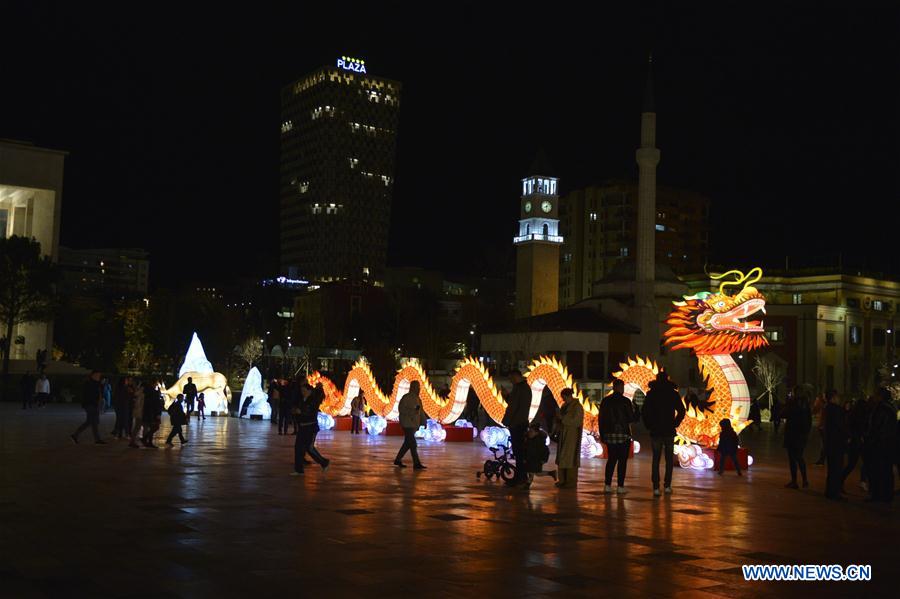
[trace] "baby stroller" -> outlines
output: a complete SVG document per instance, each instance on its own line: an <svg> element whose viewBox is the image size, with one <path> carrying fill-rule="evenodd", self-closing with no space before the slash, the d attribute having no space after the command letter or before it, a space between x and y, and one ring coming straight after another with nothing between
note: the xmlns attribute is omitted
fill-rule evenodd
<svg viewBox="0 0 900 599"><path fill-rule="evenodd" d="M487 480L492 480L493 478L502 479L507 482L511 481L515 478L516 472L516 466L509 462L509 445L502 445L498 447L491 447L490 450L493 455L493 459L489 459L485 461L482 471L476 472L476 477L479 481L483 474ZM503 454L498 457L498 452L502 450Z"/></svg>

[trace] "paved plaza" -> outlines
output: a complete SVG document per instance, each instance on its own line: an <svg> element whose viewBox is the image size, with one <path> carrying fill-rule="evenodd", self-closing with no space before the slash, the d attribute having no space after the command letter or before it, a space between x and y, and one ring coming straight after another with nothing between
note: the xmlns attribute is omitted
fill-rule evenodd
<svg viewBox="0 0 900 599"><path fill-rule="evenodd" d="M188 427L188 446L154 450L129 449L123 441L97 446L85 434L77 447L66 437L83 419L83 411L69 405L23 411L12 404L0 406L0 597L283 597L404 596L434 597L601 596L749 597L763 594L853 596L896 593L900 560L900 520L895 509L864 503L854 475L848 503L836 504L823 499L824 467L811 467L811 488L800 492L784 489L788 468L779 441L768 431L743 436L757 462L746 477L676 469L673 496L653 499L649 484L649 446L630 463L625 497L601 494L603 460L591 460L582 469L578 490L556 490L549 478L537 479L531 491L509 490L495 482L478 482L474 474L489 453L481 443L420 443L425 472L393 468L390 463L402 438L320 433L319 448L333 463L326 473L313 465L303 477L291 477L293 437L279 437L270 423L214 417ZM741 564L778 564L872 564L873 580L868 583L744 583ZM109 434L114 417L103 415L100 430ZM166 418L158 442L169 429Z"/></svg>

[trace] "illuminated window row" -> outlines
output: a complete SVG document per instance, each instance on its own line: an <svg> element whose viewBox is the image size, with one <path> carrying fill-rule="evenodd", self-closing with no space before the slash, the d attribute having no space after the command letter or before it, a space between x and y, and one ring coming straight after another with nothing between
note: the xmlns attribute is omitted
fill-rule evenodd
<svg viewBox="0 0 900 599"><path fill-rule="evenodd" d="M311 206L311 210L312 214L317 215L322 214L323 212L327 215L333 215L338 213L343 207L342 205L338 205L333 203L327 204L320 204L316 203Z"/></svg>
<svg viewBox="0 0 900 599"><path fill-rule="evenodd" d="M311 112L313 121L325 115L332 117L335 115L335 107L327 105L323 107L318 107Z"/></svg>
<svg viewBox="0 0 900 599"><path fill-rule="evenodd" d="M293 128L293 124L291 120L290 120L283 122L281 125L281 131L282 133L286 133L292 130Z"/></svg>

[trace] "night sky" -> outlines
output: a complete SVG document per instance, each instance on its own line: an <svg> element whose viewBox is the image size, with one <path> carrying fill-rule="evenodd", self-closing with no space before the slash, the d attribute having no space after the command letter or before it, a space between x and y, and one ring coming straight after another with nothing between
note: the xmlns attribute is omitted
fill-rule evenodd
<svg viewBox="0 0 900 599"><path fill-rule="evenodd" d="M3 45L0 135L71 152L66 164L62 243L76 247L142 247L151 251L151 278L154 286L274 274L278 259L279 88L343 54L363 57L371 74L403 82L389 264L433 267L464 274L501 274L511 262L520 185L539 147L546 151L560 178L562 192L607 178L636 177L635 153L648 51L653 51L658 122L659 183L703 192L712 198L712 261L719 263L777 263L835 263L840 252L846 264L897 272L896 233L900 187L900 41L900 11L896 4L855 2L823 9L820 3L684 3L586 11L580 4L543 3L540 12L520 4L467 3L427 4L399 3L322 3L285 12L253 3L237 11L218 3L212 11L153 3L117 4L105 9L22 2L2 5Z"/></svg>

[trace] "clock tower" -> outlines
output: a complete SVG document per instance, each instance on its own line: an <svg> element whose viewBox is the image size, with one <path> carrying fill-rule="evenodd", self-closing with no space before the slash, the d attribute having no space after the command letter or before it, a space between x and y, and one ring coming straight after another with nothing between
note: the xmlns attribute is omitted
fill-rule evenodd
<svg viewBox="0 0 900 599"><path fill-rule="evenodd" d="M513 239L517 249L516 292L516 318L522 318L557 311L559 290L559 249L563 239L559 234L558 203L558 179L544 175L532 175L522 180L522 194L520 200L519 234Z"/></svg>

